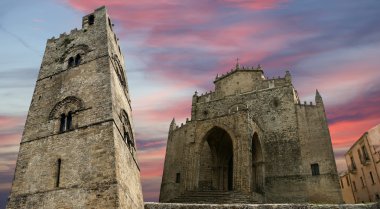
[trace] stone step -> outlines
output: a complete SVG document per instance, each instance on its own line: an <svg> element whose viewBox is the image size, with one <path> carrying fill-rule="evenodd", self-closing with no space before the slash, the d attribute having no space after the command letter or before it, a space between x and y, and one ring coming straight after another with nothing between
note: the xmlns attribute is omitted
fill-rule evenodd
<svg viewBox="0 0 380 209"><path fill-rule="evenodd" d="M216 191L210 190L212 191L189 191L171 200L170 202L175 203L215 203L219 204L236 203L261 203L262 201L262 196L259 194L252 194L252 196L249 194L244 194L240 192L234 191Z"/></svg>

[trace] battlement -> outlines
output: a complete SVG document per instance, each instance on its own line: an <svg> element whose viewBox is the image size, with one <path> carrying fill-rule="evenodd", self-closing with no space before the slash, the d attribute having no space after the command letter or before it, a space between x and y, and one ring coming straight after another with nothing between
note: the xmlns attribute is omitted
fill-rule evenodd
<svg viewBox="0 0 380 209"><path fill-rule="evenodd" d="M233 74L238 71L248 71L260 73L262 74L262 78L265 79L265 77L263 75L264 73L262 69L261 65L256 66L258 67L252 67L254 66L249 67L243 66L241 68L239 64L237 64L234 69L232 69L228 72L224 74L220 75L222 76L217 75L214 81L214 83L218 82L218 81L223 79Z"/></svg>
<svg viewBox="0 0 380 209"><path fill-rule="evenodd" d="M221 75L222 76L217 75L214 81L215 86L215 90L204 93L198 96L198 92L195 92L193 99L193 103L196 103L213 101L224 98L227 96L239 95L244 94L285 86L292 85L290 72L286 70L285 76L270 79L265 77L262 67L259 65L256 67L240 67L237 63L235 69L231 69L231 71Z"/></svg>
<svg viewBox="0 0 380 209"><path fill-rule="evenodd" d="M96 19L97 16L104 16L108 13L107 12L105 5L94 10L95 11L91 13L86 15L82 18L82 27L81 29L75 28L73 29L68 33L65 32L61 34L57 37L53 36L52 38L48 39L48 43L51 42L53 42L59 39L64 39L72 36L76 36L79 33L87 32L88 27L98 22Z"/></svg>

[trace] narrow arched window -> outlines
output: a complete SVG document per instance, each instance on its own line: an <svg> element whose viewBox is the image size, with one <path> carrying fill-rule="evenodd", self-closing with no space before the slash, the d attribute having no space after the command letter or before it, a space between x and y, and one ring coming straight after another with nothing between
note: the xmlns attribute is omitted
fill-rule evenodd
<svg viewBox="0 0 380 209"><path fill-rule="evenodd" d="M65 114L61 114L60 121L60 132L64 132L66 129L66 118Z"/></svg>
<svg viewBox="0 0 380 209"><path fill-rule="evenodd" d="M81 61L81 57L78 53L75 58L75 66L79 65Z"/></svg>
<svg viewBox="0 0 380 209"><path fill-rule="evenodd" d="M72 112L71 111L69 112L68 113L66 121L66 130L71 130L72 128Z"/></svg>
<svg viewBox="0 0 380 209"><path fill-rule="evenodd" d="M95 18L94 15L90 15L88 18L88 21L89 25L93 25L94 23Z"/></svg>
<svg viewBox="0 0 380 209"><path fill-rule="evenodd" d="M74 63L74 58L72 57L70 57L68 61L68 68L73 67Z"/></svg>

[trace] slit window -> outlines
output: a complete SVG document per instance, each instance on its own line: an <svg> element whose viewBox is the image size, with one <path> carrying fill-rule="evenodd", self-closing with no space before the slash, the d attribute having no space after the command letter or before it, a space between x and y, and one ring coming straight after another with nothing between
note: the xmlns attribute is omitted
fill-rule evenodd
<svg viewBox="0 0 380 209"><path fill-rule="evenodd" d="M88 21L89 25L93 25L95 20L95 19L94 15L90 15L88 18Z"/></svg>
<svg viewBox="0 0 380 209"><path fill-rule="evenodd" d="M320 175L319 168L319 167L318 163L313 163L315 164L311 164L311 168L312 174L313 176Z"/></svg>
<svg viewBox="0 0 380 209"><path fill-rule="evenodd" d="M180 177L180 173L176 173L176 183L180 183L180 179L181 181Z"/></svg>
<svg viewBox="0 0 380 209"><path fill-rule="evenodd" d="M355 191L357 191L356 185L355 181L352 181L353 189Z"/></svg>
<svg viewBox="0 0 380 209"><path fill-rule="evenodd" d="M60 179L61 165L61 159L58 159L57 164L57 168L56 183L56 187L59 187L60 185Z"/></svg>

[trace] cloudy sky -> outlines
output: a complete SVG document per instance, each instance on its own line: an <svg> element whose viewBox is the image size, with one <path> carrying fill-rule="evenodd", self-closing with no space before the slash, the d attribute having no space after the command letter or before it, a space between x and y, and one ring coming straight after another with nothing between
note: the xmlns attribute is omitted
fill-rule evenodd
<svg viewBox="0 0 380 209"><path fill-rule="evenodd" d="M127 0L1 0L0 7L0 189L0 208L5 208L5 203L11 184L20 140L35 82L47 39L81 26L81 17L102 5L106 5L115 26L125 58L133 109L133 116L137 138L145 201L157 201L162 171L168 127L173 116L180 123L190 116L191 97L195 90L205 92L213 89L212 82L217 73L221 74L229 70L235 65L237 56L242 65L253 66L262 65L267 77L284 76L286 70L290 70L293 77L294 84L303 101L313 101L316 87L321 93L325 103L332 140L339 170L345 170L342 156L352 143L364 132L380 122L380 1L376 0L332 0L312 1L270 0L141 0L137 1Z"/></svg>

